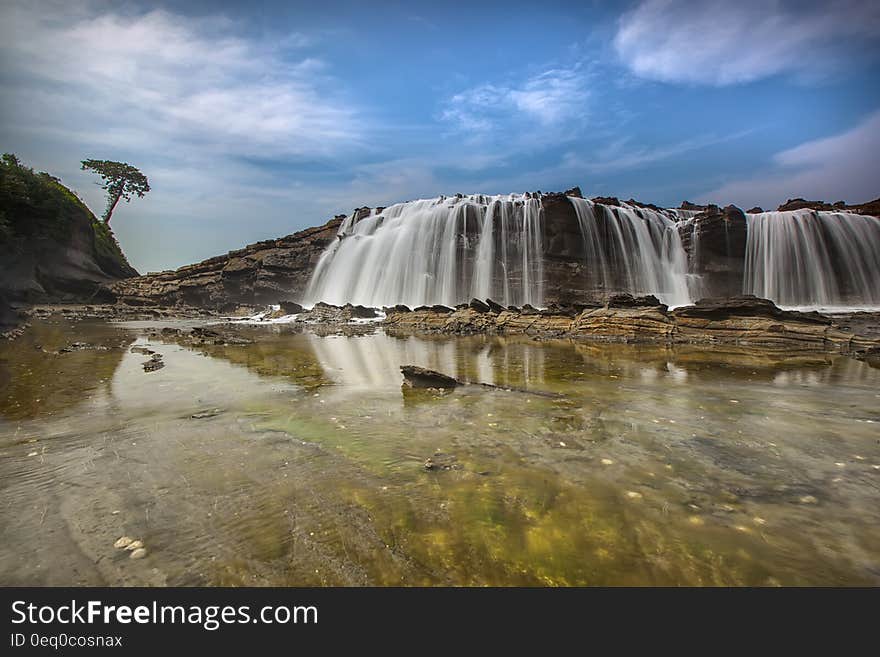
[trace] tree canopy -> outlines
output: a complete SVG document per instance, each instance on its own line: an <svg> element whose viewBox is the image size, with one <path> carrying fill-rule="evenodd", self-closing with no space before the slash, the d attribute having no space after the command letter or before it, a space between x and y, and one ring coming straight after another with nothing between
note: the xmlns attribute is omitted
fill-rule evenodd
<svg viewBox="0 0 880 657"><path fill-rule="evenodd" d="M146 176L137 168L127 163L104 160L87 159L82 161L82 170L91 170L98 174L102 179L101 187L108 192L107 207L103 216L105 223L109 225L113 211L121 198L129 202L133 194L142 197L151 190Z"/></svg>

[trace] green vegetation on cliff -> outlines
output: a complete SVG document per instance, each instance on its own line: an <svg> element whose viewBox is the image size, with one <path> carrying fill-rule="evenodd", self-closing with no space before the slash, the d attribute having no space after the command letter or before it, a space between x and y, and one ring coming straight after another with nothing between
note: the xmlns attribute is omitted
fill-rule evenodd
<svg viewBox="0 0 880 657"><path fill-rule="evenodd" d="M37 172L21 163L15 155L5 154L0 159L0 252L3 262L0 272L0 293L6 293L10 298L30 301L80 298L98 284L138 274L128 262L108 226L97 218L79 198L57 178L45 172Z"/></svg>

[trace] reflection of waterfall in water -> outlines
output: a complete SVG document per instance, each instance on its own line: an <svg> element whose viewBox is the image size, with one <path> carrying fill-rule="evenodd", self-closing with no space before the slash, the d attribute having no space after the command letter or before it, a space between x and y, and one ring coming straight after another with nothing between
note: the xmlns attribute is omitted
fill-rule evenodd
<svg viewBox="0 0 880 657"><path fill-rule="evenodd" d="M428 304L453 305L474 297L494 299L506 305L543 304L542 209L540 200L527 195L494 196L473 195L462 197L442 197L398 204L358 220L355 214L345 220L340 228L337 241L326 250L315 269L305 297L306 304L321 301L338 304L349 302L376 307L401 303L413 306Z"/></svg>
<svg viewBox="0 0 880 657"><path fill-rule="evenodd" d="M606 295L619 292L626 292L636 295L653 294L671 306L689 304L692 299L686 257L675 222L669 215L649 209L626 205L615 207L595 204L589 200L572 197L583 237L588 273L593 279L593 286L601 288Z"/></svg>
<svg viewBox="0 0 880 657"><path fill-rule="evenodd" d="M309 334L309 341L321 366L328 377L352 389L367 388L399 387L402 381L400 366L404 364L412 364L442 372L453 376L457 376L457 346L454 342L420 340L414 337L399 339L378 333L372 336L356 337L331 336L319 337Z"/></svg>
<svg viewBox="0 0 880 657"><path fill-rule="evenodd" d="M851 213L798 210L794 211L747 214L748 233L745 262L744 292L772 300L782 306L791 307L880 306L880 219Z"/></svg>
<svg viewBox="0 0 880 657"><path fill-rule="evenodd" d="M528 341L507 341L502 338L493 338L487 341L478 339L442 340L423 339L413 336L403 338L391 337L381 332L372 335L357 337L332 336L322 337L306 334L314 353L326 376L341 385L340 391L399 388L403 380L400 370L400 365L411 364L441 372L467 382L519 387L542 383L544 379L544 352L542 346Z"/></svg>

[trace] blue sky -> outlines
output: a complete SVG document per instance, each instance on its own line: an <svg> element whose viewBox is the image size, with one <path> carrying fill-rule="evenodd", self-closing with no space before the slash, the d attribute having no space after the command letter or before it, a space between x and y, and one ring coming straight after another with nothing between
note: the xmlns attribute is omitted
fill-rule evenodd
<svg viewBox="0 0 880 657"><path fill-rule="evenodd" d="M154 191L118 209L112 225L133 264L142 272L179 266L259 240L290 233L356 207L459 192L503 193L581 187L587 195L615 195L674 207L684 199L772 208L792 196L861 202L880 196L880 39L880 2L792 2L644 0L626 3L580 2L350 2L26 2L7 0L0 9L0 146L75 188L98 214L103 208L102 192L77 165L84 157L125 160L144 170Z"/></svg>

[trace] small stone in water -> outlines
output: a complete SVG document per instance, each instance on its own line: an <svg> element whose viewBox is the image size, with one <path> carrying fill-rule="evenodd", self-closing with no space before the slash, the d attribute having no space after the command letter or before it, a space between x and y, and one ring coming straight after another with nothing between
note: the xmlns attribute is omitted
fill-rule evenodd
<svg viewBox="0 0 880 657"><path fill-rule="evenodd" d="M626 491L626 496L631 499L642 499L642 494L638 492L632 491Z"/></svg>
<svg viewBox="0 0 880 657"><path fill-rule="evenodd" d="M705 524L704 519L698 516L693 515L688 518L688 522L693 525L697 526L701 526Z"/></svg>
<svg viewBox="0 0 880 657"><path fill-rule="evenodd" d="M38 455L38 452L31 452L26 456L31 457L33 457Z"/></svg>
<svg viewBox="0 0 880 657"><path fill-rule="evenodd" d="M756 524L762 525L766 524L766 520L764 518L758 517L754 517L753 520Z"/></svg>
<svg viewBox="0 0 880 657"><path fill-rule="evenodd" d="M566 447L566 443L562 441L559 441L559 446L562 447Z"/></svg>
<svg viewBox="0 0 880 657"><path fill-rule="evenodd" d="M604 465L609 466L607 465L611 465L615 462L612 460L607 458L603 458L602 460L601 458L601 464Z"/></svg>
<svg viewBox="0 0 880 657"><path fill-rule="evenodd" d="M129 545L124 548L131 551L144 547L144 545L142 541L138 540L133 540Z"/></svg>
<svg viewBox="0 0 880 657"><path fill-rule="evenodd" d="M117 539L114 544L114 548L121 549L125 548L131 544L133 540L129 537L123 536Z"/></svg>
<svg viewBox="0 0 880 657"><path fill-rule="evenodd" d="M838 467L845 467L845 463L841 462L837 462L834 464Z"/></svg>
<svg viewBox="0 0 880 657"><path fill-rule="evenodd" d="M132 559L139 559L143 558L147 556L147 550L141 547L131 552L130 557Z"/></svg>
<svg viewBox="0 0 880 657"><path fill-rule="evenodd" d="M802 496L799 500L801 503L806 504L815 504L818 502L817 498L811 495L805 495L807 496Z"/></svg>

